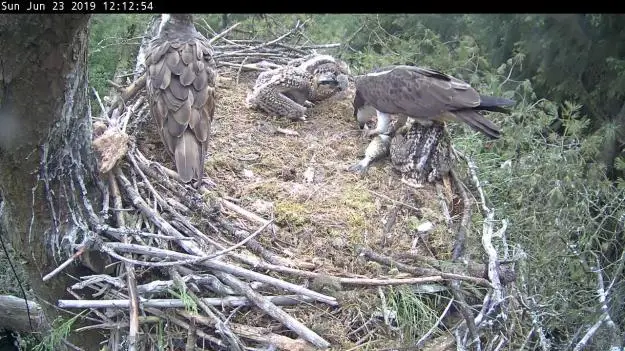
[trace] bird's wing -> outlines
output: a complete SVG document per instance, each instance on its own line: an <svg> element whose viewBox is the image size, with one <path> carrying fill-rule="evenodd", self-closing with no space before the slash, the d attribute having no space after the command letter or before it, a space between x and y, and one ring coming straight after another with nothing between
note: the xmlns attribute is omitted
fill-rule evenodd
<svg viewBox="0 0 625 351"><path fill-rule="evenodd" d="M180 38L169 40L156 38L148 50L146 57L148 91L151 104L151 112L158 125L161 136L169 151L174 157L178 172L185 183L193 178L199 179L202 175L204 158L215 108L215 64L210 46L205 38L181 34Z"/></svg>
<svg viewBox="0 0 625 351"><path fill-rule="evenodd" d="M278 73L270 77L261 85L256 87L248 96L248 100L266 112L293 119L298 119L302 117L307 109L302 105L309 96L311 91L311 74L304 70L293 67L285 67Z"/></svg>
<svg viewBox="0 0 625 351"><path fill-rule="evenodd" d="M356 82L356 86L367 102L380 111L393 114L401 113L417 117L434 117L444 112L479 106L480 96L469 84L460 80L435 70L411 66L394 66L387 70L381 70L361 76Z"/></svg>

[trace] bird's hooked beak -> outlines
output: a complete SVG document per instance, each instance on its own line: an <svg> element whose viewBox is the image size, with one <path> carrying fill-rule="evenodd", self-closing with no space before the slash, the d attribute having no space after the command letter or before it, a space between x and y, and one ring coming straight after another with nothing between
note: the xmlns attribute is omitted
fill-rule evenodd
<svg viewBox="0 0 625 351"><path fill-rule="evenodd" d="M321 74L318 79L318 84L321 85L339 86L339 82L335 76L332 72L327 72Z"/></svg>

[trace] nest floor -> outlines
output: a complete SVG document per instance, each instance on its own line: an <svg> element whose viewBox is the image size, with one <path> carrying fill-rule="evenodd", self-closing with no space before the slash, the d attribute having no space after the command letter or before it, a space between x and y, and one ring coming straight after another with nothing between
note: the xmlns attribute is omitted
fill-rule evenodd
<svg viewBox="0 0 625 351"><path fill-rule="evenodd" d="M388 255L409 251L443 260L449 259L454 238L441 211L442 199L433 185L416 190L402 184L388 161L383 161L372 167L364 179L346 169L363 156L368 140L363 139L353 116L352 104L353 91L319 103L308 112L308 122L295 122L246 108L245 97L258 74L244 73L237 79L236 72L220 75L218 82L218 98L206 166L207 176L216 183L219 194L244 208L275 221L280 230L273 233L267 229L256 238L263 246L298 261L314 264L314 271L340 277L383 278L401 278L407 275L397 270L368 261L357 254L357 247L365 246L379 253ZM385 328L382 316L378 328L371 327L359 328L381 311L381 290L376 287L339 286L323 281L307 281L302 278L300 283L310 286L321 285L321 292L334 296L342 302L340 308L301 306L283 308L334 345L338 351L352 348L377 350L402 344L401 337L391 328ZM145 140L139 140L139 148L151 158L171 168L173 164L157 136L146 131ZM248 313L240 313L237 319L289 335L288 330L251 309ZM433 224L434 228L428 235L417 235L417 228L425 222ZM298 135L282 134L278 129L294 130ZM252 233L257 229L250 224L240 223Z"/></svg>

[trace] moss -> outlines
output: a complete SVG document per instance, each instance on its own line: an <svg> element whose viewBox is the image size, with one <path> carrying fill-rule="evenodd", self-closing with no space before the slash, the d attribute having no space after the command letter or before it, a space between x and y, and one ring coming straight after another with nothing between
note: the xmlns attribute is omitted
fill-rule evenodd
<svg viewBox="0 0 625 351"><path fill-rule="evenodd" d="M310 215L311 211L304 205L300 203L295 202L286 200L287 201L280 201L276 203L276 222L281 225L302 226L310 222Z"/></svg>

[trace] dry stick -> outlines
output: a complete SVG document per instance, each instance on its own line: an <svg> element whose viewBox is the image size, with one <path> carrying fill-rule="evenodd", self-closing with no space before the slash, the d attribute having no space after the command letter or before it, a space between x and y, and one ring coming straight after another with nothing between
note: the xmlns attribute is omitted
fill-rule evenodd
<svg viewBox="0 0 625 351"><path fill-rule="evenodd" d="M225 199L221 198L220 203L226 208L239 214L245 218L251 221L258 222L256 223L264 224L269 221L251 212ZM274 224L272 226L272 230L279 230L280 228Z"/></svg>
<svg viewBox="0 0 625 351"><path fill-rule="evenodd" d="M98 102L101 109L101 115L108 119L108 117L106 114L106 110L102 101L97 91L93 86L92 89L92 90Z"/></svg>
<svg viewBox="0 0 625 351"><path fill-rule="evenodd" d="M450 173L455 186L457 191L461 195L462 199L463 208L461 220L458 230L456 234L456 239L453 248L452 255L452 259L456 260L465 254L464 253L466 241L466 235L468 226L470 222L471 215L471 211L472 203L465 190L463 184L459 178L456 172L452 169Z"/></svg>
<svg viewBox="0 0 625 351"><path fill-rule="evenodd" d="M95 324L79 328L74 331L79 332L97 329L111 329L115 330L125 328L129 326L129 323L121 321L119 322L115 322ZM148 316L144 317L142 315L139 319L139 324L155 324L162 320L161 318L154 316Z"/></svg>
<svg viewBox="0 0 625 351"><path fill-rule="evenodd" d="M296 319L252 289L248 285L231 275L220 272L215 272L216 276L237 291L243 294L262 310L277 320L304 339L308 341L319 348L325 349L329 347L330 343L325 340Z"/></svg>
<svg viewBox="0 0 625 351"><path fill-rule="evenodd" d="M149 207L122 172L118 167L114 171L124 190L127 194L135 207L139 209L142 214L146 217L160 229L168 235L180 238L184 236L170 224L165 220L155 211ZM179 244L184 247L195 243L188 244L179 240Z"/></svg>
<svg viewBox="0 0 625 351"><path fill-rule="evenodd" d="M107 316L103 313L99 311L96 309L91 309L91 312L98 316L98 317L102 319L103 323L105 321L108 323L113 323L113 321ZM82 300L81 296L76 293L70 289L66 289L67 292L73 296L78 300Z"/></svg>
<svg viewBox="0 0 625 351"><path fill-rule="evenodd" d="M439 260L434 258L409 252L403 252L391 256L395 259L412 259L431 266L433 268L445 272L460 274L476 277L488 277L488 266L484 264L471 261L457 262L451 262ZM516 275L515 271L510 267L501 265L499 273L502 283L509 283L515 281Z"/></svg>
<svg viewBox="0 0 625 351"><path fill-rule="evenodd" d="M247 339L253 340L257 342L269 345L273 345L279 349L289 351L295 350L302 351L312 351L315 349L302 339L292 339L288 337L273 333L272 333L270 328L264 328L251 326L235 323L230 323L230 328L239 335ZM206 317L193 314L187 311L178 311L179 314L191 320L194 320L198 323L212 327L213 323L211 319Z"/></svg>
<svg viewBox="0 0 625 351"><path fill-rule="evenodd" d="M487 279L466 276L457 274L441 272L437 270L433 269L417 268L394 260L390 257L373 252L371 249L362 247L357 251L370 259L386 265L398 268L399 270L418 275L432 275L436 276L438 275L446 279L454 279L466 281L483 286L490 287L490 283Z"/></svg>
<svg viewBox="0 0 625 351"><path fill-rule="evenodd" d="M170 205L156 190L152 185L150 181L145 174L140 168L135 158L132 154L128 154L128 158L143 181L152 194L157 203L164 209L172 214L176 220L184 224L187 228L191 229L192 233L202 238L211 243L213 241L203 233L196 228L183 216Z"/></svg>
<svg viewBox="0 0 625 351"><path fill-rule="evenodd" d="M221 333L226 336L230 348L234 351L243 351L241 347L244 347L238 338L230 329L213 311L208 304L205 304L194 292L187 289L185 293L189 295L193 300L214 322L214 324ZM175 283L181 288L186 287L186 284L178 272L174 269L170 269L170 274ZM192 318L191 323L195 322Z"/></svg>
<svg viewBox="0 0 625 351"><path fill-rule="evenodd" d="M237 22L230 27L226 29L217 35L212 38L208 41L208 44L211 45L218 40L226 35L235 28L240 25L240 22Z"/></svg>
<svg viewBox="0 0 625 351"><path fill-rule="evenodd" d="M271 45L280 41L293 34L301 28L307 21L304 21L306 22L300 24L299 20L296 25L293 29L277 38L268 42L255 46L240 50L232 52L230 53L242 53L248 51L257 51L257 50L267 46Z"/></svg>
<svg viewBox="0 0 625 351"><path fill-rule="evenodd" d="M186 223L185 226L191 230L195 235L204 238L208 242L220 248L224 248L221 245L209 238L194 227L190 223ZM138 171L143 178L145 173L152 174L153 170L143 165L131 155L129 155L130 160L134 165L139 167ZM194 262L173 262L169 263L157 263L151 264L157 266L167 266L181 264L196 263ZM211 215L207 209L203 206L198 205L196 201L188 204L193 205L199 207L206 216L210 216ZM252 240L254 236L261 232L266 226L271 225L272 220L264 223L263 228L252 235L247 237L247 240ZM223 251L212 255L207 257L206 259L214 257L232 250L224 249ZM249 260L244 259L238 255L233 255L241 260L246 263L249 263ZM188 222L180 216L176 217L183 222ZM181 194L177 194L182 198L186 198L188 197ZM173 191L175 190L173 186L168 188ZM268 258L269 254L267 254L262 257ZM142 169L146 171L147 172L142 172ZM285 259L280 258L283 262ZM243 242L247 242L245 238ZM150 182L146 180L147 184Z"/></svg>
<svg viewBox="0 0 625 351"><path fill-rule="evenodd" d="M125 309L129 307L130 303L128 299L101 299L99 300L58 300L58 307L62 308L71 309L101 308L114 309ZM229 307L250 306L254 304L246 297L234 296L219 298L200 298L204 303L211 306L224 307ZM185 308L185 302L179 299L140 299L140 305L144 308ZM305 296L293 295L283 295L279 296L264 296L264 298L277 305L283 305L288 306L314 302L314 300Z"/></svg>
<svg viewBox="0 0 625 351"><path fill-rule="evenodd" d="M487 207L485 195L478 177L477 176L476 165L471 159L467 158L466 161L473 181L478 191L483 210L486 214L486 218L484 221L482 239L482 245L489 258L488 267L488 275L493 287L494 304L497 305L503 302L503 290L498 273L498 268L499 264L497 252L492 243L492 236L501 236L506 229L507 225L507 221L504 220L502 227L496 234L493 233L494 211Z"/></svg>
<svg viewBox="0 0 625 351"><path fill-rule="evenodd" d="M373 194L389 201L395 204L403 206L413 210L417 212L417 213L421 213L421 209L415 207L400 201L391 198L383 194L374 191L369 189L365 189L369 192Z"/></svg>
<svg viewBox="0 0 625 351"><path fill-rule="evenodd" d="M195 320L191 320L189 325L190 325L189 331L187 337L187 342L185 346L185 351L195 351L195 346L197 342L197 329L196 325Z"/></svg>
<svg viewBox="0 0 625 351"><path fill-rule="evenodd" d="M168 314L164 313L157 309L151 308L146 308L145 311L151 313L164 319L166 319L179 326L188 330L192 327L187 323L175 317ZM220 340L214 337L207 334L201 330L196 330L196 335L222 348L227 348L227 346Z"/></svg>
<svg viewBox="0 0 625 351"><path fill-rule="evenodd" d="M275 286L282 289L290 291L310 297L320 302L324 302L333 306L337 305L336 299L330 296L324 295L301 286L239 267L213 260L199 262L198 264L216 271L224 272L246 278L251 280L255 280ZM133 244L111 243L103 243L103 248L119 252L131 253L183 260L200 257L173 251ZM136 261L136 264L144 264L147 262Z"/></svg>
<svg viewBox="0 0 625 351"><path fill-rule="evenodd" d="M254 64L246 64L246 65L221 61L217 64L219 65L226 66L239 68L241 67L249 70L260 71L266 71L271 69L269 68L263 68L258 66ZM276 65L276 67L281 67L278 65Z"/></svg>
<svg viewBox="0 0 625 351"><path fill-rule="evenodd" d="M313 269L317 266L312 263L291 260L280 256L264 248L259 242L254 239L250 239L246 244L246 245L250 251L257 254L270 263L278 266L297 267L304 269ZM219 217L218 222L220 226L240 240L242 240L250 236L247 231L240 231L236 230L227 222L223 219Z"/></svg>
<svg viewBox="0 0 625 351"><path fill-rule="evenodd" d="M113 112L118 108L120 108L124 106L125 101L127 101L133 97L145 86L146 82L146 75L145 73L125 89L123 93L118 96L110 108L107 112L107 116L112 116Z"/></svg>
<svg viewBox="0 0 625 351"><path fill-rule="evenodd" d="M85 247L83 246L82 246L73 255L52 271L43 277L42 280L44 282L50 279L59 273L68 266L85 251Z"/></svg>
<svg viewBox="0 0 625 351"><path fill-rule="evenodd" d="M136 351L137 335L139 328L139 312L137 287L134 266L130 263L124 262L127 275L126 279L130 302L130 319L128 337L128 343L129 351ZM120 192L114 174L109 172L108 177L111 193L115 194L113 200L115 208L120 208L122 204L121 198L118 196ZM120 211L116 211L115 215L117 224L120 227L125 227L125 221L123 215ZM123 236L123 242L127 244L131 243L131 236ZM128 258L132 257L129 253Z"/></svg>

